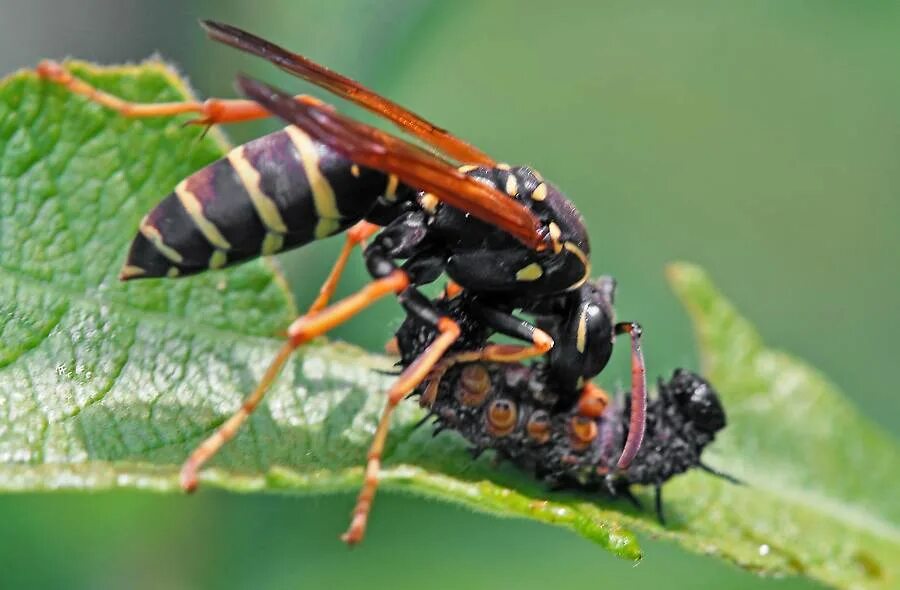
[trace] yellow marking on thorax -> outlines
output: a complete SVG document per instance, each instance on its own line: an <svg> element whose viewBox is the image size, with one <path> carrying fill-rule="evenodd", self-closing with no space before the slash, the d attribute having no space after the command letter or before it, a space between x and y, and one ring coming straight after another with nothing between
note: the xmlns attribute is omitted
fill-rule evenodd
<svg viewBox="0 0 900 590"><path fill-rule="evenodd" d="M440 202L438 198L431 193L425 193L420 197L419 202L421 207L427 212L431 214L435 213Z"/></svg>
<svg viewBox="0 0 900 590"><path fill-rule="evenodd" d="M531 199L538 201L542 201L546 199L547 195L547 187L545 183L541 182L534 190L531 195Z"/></svg>
<svg viewBox="0 0 900 590"><path fill-rule="evenodd" d="M183 256L178 251L164 243L163 237L159 230L154 226L148 223L146 217L141 223L139 227L139 232L152 243L156 249L168 259L177 264L181 264L183 260Z"/></svg>
<svg viewBox="0 0 900 590"><path fill-rule="evenodd" d="M204 216L202 205L195 195L186 187L187 180L183 180L175 187L175 193L182 205L197 227L209 243L215 247L222 250L228 250L232 247L217 226Z"/></svg>
<svg viewBox="0 0 900 590"><path fill-rule="evenodd" d="M584 306L580 315L576 335L576 348L579 353L584 353L586 345L587 329L587 306Z"/></svg>
<svg viewBox="0 0 900 590"><path fill-rule="evenodd" d="M268 232L265 237L262 244L261 253L264 255L271 255L277 253L282 249L284 241L284 236L278 233Z"/></svg>
<svg viewBox="0 0 900 590"><path fill-rule="evenodd" d="M352 164L351 167L351 175L357 178L360 176L360 169L358 165L356 164Z"/></svg>
<svg viewBox="0 0 900 590"><path fill-rule="evenodd" d="M528 265L520 269L516 274L516 279L519 281L534 281L540 278L543 274L543 270L539 264L535 262Z"/></svg>
<svg viewBox="0 0 900 590"><path fill-rule="evenodd" d="M396 192L399 182L399 180L397 176L391 173L388 177L388 181L385 190L384 196L388 201L392 202L396 200Z"/></svg>
<svg viewBox="0 0 900 590"><path fill-rule="evenodd" d="M552 242L554 253L560 253L563 247L559 240L561 236L561 230L559 226L554 222L550 222L548 227Z"/></svg>
<svg viewBox="0 0 900 590"><path fill-rule="evenodd" d="M568 288L567 290L573 290L582 286L588 279L591 271L590 262L586 254L576 245L571 242L565 242L562 247L571 252L579 258L584 267L584 274L581 279Z"/></svg>
<svg viewBox="0 0 900 590"><path fill-rule="evenodd" d="M501 170L508 171L512 168L510 165L506 163L496 163L496 168Z"/></svg>
<svg viewBox="0 0 900 590"><path fill-rule="evenodd" d="M217 249L213 253L210 258L208 265L210 269L218 269L224 267L227 262L227 256L225 252Z"/></svg>
<svg viewBox="0 0 900 590"><path fill-rule="evenodd" d="M516 178L511 172L507 178L505 189L507 194L512 197L515 197L518 192L518 183Z"/></svg>
<svg viewBox="0 0 900 590"><path fill-rule="evenodd" d="M129 265L125 264L121 270L119 277L123 280L140 276L146 274L146 270L138 266L134 265Z"/></svg>
<svg viewBox="0 0 900 590"><path fill-rule="evenodd" d="M289 232L275 201L261 190L261 175L245 156L245 146L240 146L229 153L227 158L239 177L261 221L269 230L283 234Z"/></svg>
<svg viewBox="0 0 900 590"><path fill-rule="evenodd" d="M468 165L462 165L457 168L459 172L464 173L464 174L476 169L480 166L476 165L466 164Z"/></svg>
<svg viewBox="0 0 900 590"><path fill-rule="evenodd" d="M322 173L319 164L319 154L313 141L305 132L294 126L288 126L285 130L299 154L312 194L314 204L319 220L314 231L315 238L319 239L333 234L340 226L341 217L333 188Z"/></svg>

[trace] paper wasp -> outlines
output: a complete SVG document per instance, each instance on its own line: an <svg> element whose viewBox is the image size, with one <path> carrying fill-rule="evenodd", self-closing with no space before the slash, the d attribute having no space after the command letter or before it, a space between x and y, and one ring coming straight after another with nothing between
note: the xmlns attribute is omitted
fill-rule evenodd
<svg viewBox="0 0 900 590"><path fill-rule="evenodd" d="M530 168L505 165L413 113L352 80L235 27L205 20L202 24L211 38L267 60L279 67L378 114L435 150L430 151L344 116L317 99L305 95L293 96L241 75L237 87L249 100L213 100L152 104L128 102L98 90L51 61L41 62L37 74L129 118L195 114L194 124L207 125L251 120L276 115L290 126L237 147L224 158L187 177L142 220L120 276L123 280L185 276L298 247L313 241L346 231L346 244L311 308L289 326L287 340L241 408L193 452L182 469L182 487L195 489L198 469L231 438L260 402L293 350L382 298L393 293L407 312L434 328L440 335L406 367L387 394L387 403L369 451L364 483L345 542L361 541L378 481L381 456L392 410L402 398L418 386L459 336L460 328L452 318L440 314L418 288L444 273L477 299L479 319L488 329L525 341L527 345L489 345L473 353L482 361L511 362L547 354L551 373L572 392L582 388L607 365L616 334L629 334L632 345L632 426L615 467L625 470L639 450L644 430L645 378L639 326L634 322L614 323L610 295L590 282L589 237L578 212L559 190ZM363 254L373 281L352 296L328 305L352 249L371 238ZM519 311L534 316L534 323L515 316Z"/></svg>

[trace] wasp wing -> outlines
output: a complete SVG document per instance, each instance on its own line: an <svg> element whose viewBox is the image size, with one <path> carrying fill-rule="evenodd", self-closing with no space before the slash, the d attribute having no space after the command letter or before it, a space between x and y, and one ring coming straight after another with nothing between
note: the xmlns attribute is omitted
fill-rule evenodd
<svg viewBox="0 0 900 590"><path fill-rule="evenodd" d="M331 107L298 102L289 94L266 84L244 76L238 76L237 83L239 91L285 121L302 129L314 139L361 165L394 175L403 182L420 190L433 194L443 202L462 210L507 232L529 247L539 250L545 248L538 218L526 207L495 188L462 173L454 166L434 154L376 128L339 114Z"/></svg>
<svg viewBox="0 0 900 590"><path fill-rule="evenodd" d="M212 39L265 59L284 70L357 104L385 118L404 130L424 141L460 162L488 166L493 166L496 162L481 151L398 104L376 93L357 82L316 63L301 55L293 53L273 43L233 26L208 20L200 23Z"/></svg>

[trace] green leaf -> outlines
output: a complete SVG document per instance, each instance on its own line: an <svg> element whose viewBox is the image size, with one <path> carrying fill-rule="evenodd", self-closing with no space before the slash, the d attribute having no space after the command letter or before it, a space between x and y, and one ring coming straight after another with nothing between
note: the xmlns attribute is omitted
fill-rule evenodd
<svg viewBox="0 0 900 590"><path fill-rule="evenodd" d="M185 176L225 152L225 142L217 135L201 139L199 129L182 127L182 120L127 120L22 71L0 84L0 433L0 488L10 491L133 488L176 492L178 467L191 449L229 415L255 383L280 343L275 335L295 312L276 271L263 261L189 279L119 283L115 277L141 216ZM749 482L739 487L698 472L677 478L665 488L668 526L623 504L577 494L549 494L528 476L485 459L472 462L460 437L412 429L421 412L412 404L403 404L391 429L383 487L429 496L500 516L526 517L568 527L620 556L636 560L641 553L630 527L677 541L691 550L717 555L751 569L773 574L803 574L837 587L886 588L897 581L900 556L897 506L886 493L897 488L898 454L896 444L865 421L821 377L798 362L764 348L758 336L695 268L681 265L672 269L673 284L696 320L707 371L724 398L731 424L706 457L708 462ZM249 424L204 473L203 483L238 491L318 493L355 489L388 379L372 370L391 363L348 345L318 343L299 351ZM80 63L69 64L81 75L106 90L138 101L176 100L190 93L163 64L151 62L138 67L99 69Z"/></svg>
<svg viewBox="0 0 900 590"><path fill-rule="evenodd" d="M861 415L821 373L787 354L767 348L756 331L715 288L702 270L690 264L672 265L669 276L675 290L693 318L705 371L722 395L730 423L715 445L707 461L748 482L740 487L685 478L669 487L669 496L694 497L694 506L678 515L689 531L673 534L698 550L720 553L747 568L773 574L802 574L839 588L890 588L900 584L900 451L895 440Z"/></svg>

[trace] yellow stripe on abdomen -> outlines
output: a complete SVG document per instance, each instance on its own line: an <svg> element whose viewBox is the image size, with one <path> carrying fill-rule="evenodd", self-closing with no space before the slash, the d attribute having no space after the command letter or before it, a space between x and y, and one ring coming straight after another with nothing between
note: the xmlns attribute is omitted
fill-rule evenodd
<svg viewBox="0 0 900 590"><path fill-rule="evenodd" d="M231 245L221 232L217 226L204 216L202 205L195 195L186 187L188 179L180 182L175 189L175 193L181 204L192 220L208 242L217 249L226 251L231 249Z"/></svg>
<svg viewBox="0 0 900 590"><path fill-rule="evenodd" d="M259 172L247 159L244 153L245 146L241 146L234 149L228 154L227 158L235 171L249 196L254 208L263 224L269 231L281 234L287 234L288 230L276 202L262 191L260 182L261 176Z"/></svg>
<svg viewBox="0 0 900 590"><path fill-rule="evenodd" d="M319 218L314 231L315 239L326 237L336 232L340 228L341 215L337 205L336 195L330 183L323 175L319 166L319 155L314 142L306 133L294 126L288 126L285 130L298 152L312 195L315 208Z"/></svg>
<svg viewBox="0 0 900 590"><path fill-rule="evenodd" d="M140 232L161 254L174 263L179 264L183 263L183 257L181 253L165 243L162 235L158 228L148 222L146 218L141 223L139 227Z"/></svg>

